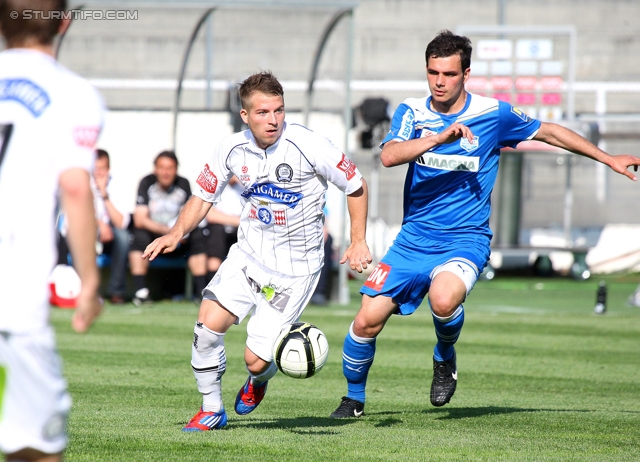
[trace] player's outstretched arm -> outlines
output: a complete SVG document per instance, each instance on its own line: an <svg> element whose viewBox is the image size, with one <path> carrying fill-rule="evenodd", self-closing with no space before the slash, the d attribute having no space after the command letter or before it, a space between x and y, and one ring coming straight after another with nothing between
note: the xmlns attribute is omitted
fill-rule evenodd
<svg viewBox="0 0 640 462"><path fill-rule="evenodd" d="M465 125L458 123L454 123L440 133L436 135L418 138L405 141L401 141L393 140L389 141L383 146L381 154L381 162L386 167L390 167L403 164L414 161L419 157L429 150L438 145L452 143L462 138L466 138L471 142L474 137L470 129Z"/></svg>
<svg viewBox="0 0 640 462"><path fill-rule="evenodd" d="M638 178L627 169L633 165L635 172L640 164L640 158L629 155L618 155L614 156L603 151L583 137L576 133L566 128L554 123L542 123L540 128L533 139L545 142L546 143L595 160L608 166L616 172L626 176L636 182Z"/></svg>
<svg viewBox="0 0 640 462"><path fill-rule="evenodd" d="M89 181L89 174L86 170L79 168L72 168L61 173L59 182L62 207L68 220L67 240L69 245L75 268L81 280L81 289L72 321L72 326L75 331L81 333L87 331L95 319L101 312L102 304L98 297L100 278L96 262L95 241L97 231L92 193Z"/></svg>
<svg viewBox="0 0 640 462"><path fill-rule="evenodd" d="M366 182L362 177L362 187L353 193L347 196L347 205L351 223L351 242L341 259L339 264L344 264L348 259L351 269L361 273L372 261L372 257L366 242L366 225L368 210L368 190Z"/></svg>
<svg viewBox="0 0 640 462"><path fill-rule="evenodd" d="M196 196L192 196L183 207L174 226L170 229L168 233L161 237L156 239L150 244L146 248L142 255L143 259L153 260L159 255L165 253L170 253L176 249L180 241L198 225L206 216L212 204L203 200Z"/></svg>

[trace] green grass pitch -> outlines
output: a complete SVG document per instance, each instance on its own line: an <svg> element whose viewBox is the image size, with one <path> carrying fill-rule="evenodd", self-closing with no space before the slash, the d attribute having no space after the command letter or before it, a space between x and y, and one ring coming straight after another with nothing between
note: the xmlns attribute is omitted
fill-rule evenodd
<svg viewBox="0 0 640 462"><path fill-rule="evenodd" d="M255 412L242 418L233 412L234 397L246 378L243 356L246 322L231 328L226 337L228 365L223 380L223 396L230 424L221 431L193 434L180 431L201 404L190 367L191 339L198 308L194 304L162 302L141 310L131 305L109 306L88 335L74 335L69 326L70 310L53 310L52 318L74 403L69 428L70 442L65 459L69 461L506 461L571 461L640 460L640 309L625 306L626 299L636 286L638 277L608 278L608 311L603 315L593 314L598 280L500 278L479 282L465 304L467 318L458 345L458 388L450 404L436 409L429 402L434 334L427 303L409 318L394 316L378 339L376 359L370 372L365 417L355 420L334 420L327 418L347 391L341 369L341 344L359 304L358 284L353 281L350 306L308 307L302 319L320 326L330 341L329 362L316 377L301 381L279 374L271 381L266 398Z"/></svg>

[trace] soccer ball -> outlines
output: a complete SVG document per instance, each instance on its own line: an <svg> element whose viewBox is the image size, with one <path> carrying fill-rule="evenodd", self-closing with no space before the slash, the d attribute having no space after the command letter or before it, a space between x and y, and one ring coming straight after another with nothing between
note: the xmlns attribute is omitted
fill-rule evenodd
<svg viewBox="0 0 640 462"><path fill-rule="evenodd" d="M312 324L301 322L296 322L284 327L275 341L273 349L273 356L279 370L284 374L293 378L303 379L311 377L319 372L327 361L329 348L327 339L322 331Z"/></svg>

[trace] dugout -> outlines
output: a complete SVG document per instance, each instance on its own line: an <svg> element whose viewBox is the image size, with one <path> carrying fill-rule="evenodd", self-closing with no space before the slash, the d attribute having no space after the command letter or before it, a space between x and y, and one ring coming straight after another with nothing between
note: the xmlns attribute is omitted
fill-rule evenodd
<svg viewBox="0 0 640 462"><path fill-rule="evenodd" d="M136 25L141 25L145 9L160 9L193 12L193 22L184 26L185 37L172 40L182 47L182 58L179 64L155 59L153 66L175 66L175 85L172 90L170 141L180 158L182 175L192 179L194 170L188 163L204 148L208 148L222 136L218 126L216 135L198 133L201 141L198 147L189 131L189 117L197 112L229 111L229 126L237 127L237 121L231 116L236 103L233 97L238 82L251 73L264 69L272 70L279 78L287 95L287 108L299 108L299 114L289 113L289 121L303 123L312 129L320 111L340 117L342 127L330 137L348 156L348 136L351 118L351 89L354 31L354 10L359 2L355 0L216 0L212 1L190 0L183 2L167 0L90 0L83 2L71 2L71 10L127 11L140 20ZM328 193L328 201L335 201L332 221L337 229L333 233L342 253L346 248L348 218L345 197ZM237 34L232 37L216 34L215 24L220 20L237 23ZM347 271L342 264L339 269L339 302L348 303ZM338 84L330 88L319 88L317 81L321 72L331 75ZM287 55L286 66L274 69L269 58L270 54ZM115 56L112 63L118 72L126 73L129 63L120 56ZM296 48L291 46L291 38L282 32L292 26L305 29L294 33ZM293 79L300 80L301 68L305 68L306 86L298 89ZM87 27L86 21L77 21L69 30L72 35L75 27ZM64 48L64 36L58 45L58 53L72 53ZM131 167L137 169L139 159L131 158ZM111 22L114 28L132 26ZM158 125L158 135L164 138L163 128ZM159 118L159 113L149 116Z"/></svg>

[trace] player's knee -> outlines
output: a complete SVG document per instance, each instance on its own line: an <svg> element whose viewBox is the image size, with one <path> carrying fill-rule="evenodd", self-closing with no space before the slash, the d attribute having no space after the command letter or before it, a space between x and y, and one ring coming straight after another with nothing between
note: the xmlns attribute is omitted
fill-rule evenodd
<svg viewBox="0 0 640 462"><path fill-rule="evenodd" d="M248 372L253 375L256 376L260 375L266 371L272 363L266 362L260 359L257 360L250 363L247 362L246 365Z"/></svg>
<svg viewBox="0 0 640 462"><path fill-rule="evenodd" d="M443 317L447 317L451 315L460 304L461 302L455 295L450 292L440 291L436 291L433 293L429 293L429 301L432 311L436 316Z"/></svg>
<svg viewBox="0 0 640 462"><path fill-rule="evenodd" d="M209 364L210 362L225 363L224 338L224 333L220 333L209 329L201 323L197 321L194 331L194 338L192 352L192 363L194 367L198 367Z"/></svg>
<svg viewBox="0 0 640 462"><path fill-rule="evenodd" d="M377 336L381 331L384 325L383 323L375 323L363 316L356 316L353 323L352 328L353 333L358 337L369 338L373 338Z"/></svg>

